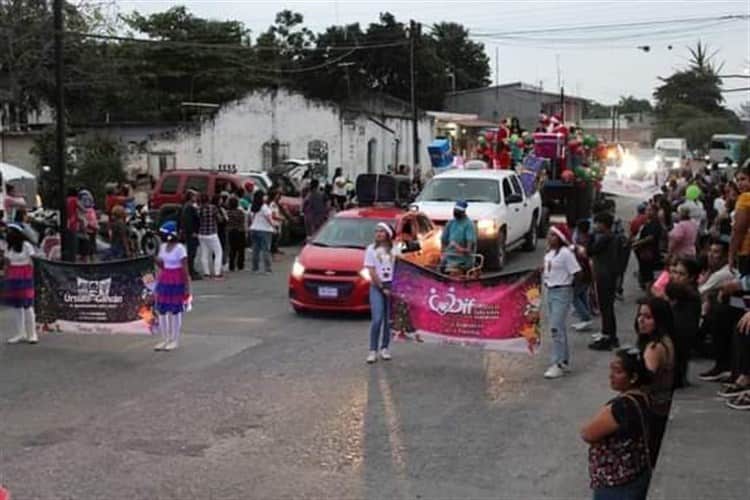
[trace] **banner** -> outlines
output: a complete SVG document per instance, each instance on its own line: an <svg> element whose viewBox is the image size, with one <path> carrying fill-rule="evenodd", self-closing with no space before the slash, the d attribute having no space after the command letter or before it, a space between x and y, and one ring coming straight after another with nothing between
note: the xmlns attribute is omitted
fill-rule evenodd
<svg viewBox="0 0 750 500"><path fill-rule="evenodd" d="M648 200L656 194L660 192L660 184L657 174L647 174L643 179L639 180L627 178L618 178L616 174L610 174L609 170L602 182L602 192L609 194L627 197L632 197L644 200Z"/></svg>
<svg viewBox="0 0 750 500"><path fill-rule="evenodd" d="M153 311L154 263L151 256L133 259L90 264L77 264L34 258L35 280L35 310L38 324L47 331L89 334L150 334L155 322Z"/></svg>
<svg viewBox="0 0 750 500"><path fill-rule="evenodd" d="M392 292L393 316L393 331L395 337L420 342L436 342L459 345L476 346L487 349L521 352L533 352L540 345L539 312L541 293L539 271L528 271L483 277L475 280L459 280L442 275L400 259L396 263Z"/></svg>

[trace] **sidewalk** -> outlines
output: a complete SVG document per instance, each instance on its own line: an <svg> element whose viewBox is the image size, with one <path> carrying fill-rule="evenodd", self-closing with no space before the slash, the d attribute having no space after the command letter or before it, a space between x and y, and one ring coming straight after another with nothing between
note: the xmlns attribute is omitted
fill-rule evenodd
<svg viewBox="0 0 750 500"><path fill-rule="evenodd" d="M750 498L750 413L733 410L725 406L724 400L715 395L720 385L698 380L696 374L708 368L709 362L691 363L690 379L695 385L675 393L671 414L650 489L649 500L702 500L706 499L721 500L745 500Z"/></svg>

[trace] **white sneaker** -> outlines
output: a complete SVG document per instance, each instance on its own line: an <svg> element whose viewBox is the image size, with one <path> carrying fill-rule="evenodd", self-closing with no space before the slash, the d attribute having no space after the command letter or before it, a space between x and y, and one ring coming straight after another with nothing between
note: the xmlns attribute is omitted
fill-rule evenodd
<svg viewBox="0 0 750 500"><path fill-rule="evenodd" d="M20 343L26 341L26 335L24 334L19 334L7 340L7 344L11 344L11 345Z"/></svg>
<svg viewBox="0 0 750 500"><path fill-rule="evenodd" d="M592 336L591 337L593 341L597 341L603 338L605 336L600 332L599 332L592 334Z"/></svg>
<svg viewBox="0 0 750 500"><path fill-rule="evenodd" d="M375 351L369 351L368 355L366 359L366 362L369 364L375 363L377 360L377 352Z"/></svg>
<svg viewBox="0 0 750 500"><path fill-rule="evenodd" d="M590 329L592 325L592 321L583 321L581 322L572 324L571 326L576 332L586 331Z"/></svg>
<svg viewBox="0 0 750 500"><path fill-rule="evenodd" d="M560 378L564 376L564 372L560 365L557 364L550 366L544 374L544 378L549 379L555 379Z"/></svg>
<svg viewBox="0 0 750 500"><path fill-rule="evenodd" d="M565 374L570 373L571 369L569 363L565 362L559 364L560 368L562 369Z"/></svg>
<svg viewBox="0 0 750 500"><path fill-rule="evenodd" d="M164 350L167 343L166 341L162 341L154 346L154 350L156 351L160 351Z"/></svg>
<svg viewBox="0 0 750 500"><path fill-rule="evenodd" d="M176 341L170 341L164 346L163 350L168 352L171 351L172 351L178 348L178 342Z"/></svg>
<svg viewBox="0 0 750 500"><path fill-rule="evenodd" d="M28 343L33 345L38 344L38 337L36 333L35 331L32 336L26 338Z"/></svg>
<svg viewBox="0 0 750 500"><path fill-rule="evenodd" d="M392 357L388 349L382 349L381 352L381 358L386 361L388 361L392 359Z"/></svg>

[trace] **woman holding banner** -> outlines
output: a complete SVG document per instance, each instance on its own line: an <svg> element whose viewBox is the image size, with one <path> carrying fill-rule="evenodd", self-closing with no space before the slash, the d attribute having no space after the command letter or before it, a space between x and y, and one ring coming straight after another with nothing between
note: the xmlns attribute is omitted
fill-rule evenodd
<svg viewBox="0 0 750 500"><path fill-rule="evenodd" d="M163 242L160 248L156 261L159 270L155 292L155 303L162 340L154 349L158 351L172 351L178 347L181 333L182 319L186 300L190 293L190 276L188 264L187 253L185 246L178 242L177 225L173 220L161 225L160 232Z"/></svg>
<svg viewBox="0 0 750 500"><path fill-rule="evenodd" d="M23 228L19 224L11 223L8 227L7 240L8 248L5 254L5 297L7 302L15 311L16 335L8 340L8 344L17 344L23 342L34 344L38 343L36 328L34 308L34 272L32 258L34 254L34 247L26 238Z"/></svg>
<svg viewBox="0 0 750 500"><path fill-rule="evenodd" d="M371 281L369 296L372 322L370 329L370 349L366 361L370 364L377 361L378 348L380 348L380 357L386 361L392 359L388 349L390 340L390 292L397 251L393 244L394 230L390 225L384 222L379 222L375 229L375 241L366 248L364 260L364 266L368 271Z"/></svg>
<svg viewBox="0 0 750 500"><path fill-rule="evenodd" d="M569 311L573 302L575 275L580 272L581 268L574 254L570 249L571 237L567 226L559 224L551 227L548 237L548 250L544 258L544 265L543 280L546 291L545 296L546 300L547 322L552 340L552 364L544 374L546 379L554 379L562 377L569 368L569 351L567 337L566 324Z"/></svg>

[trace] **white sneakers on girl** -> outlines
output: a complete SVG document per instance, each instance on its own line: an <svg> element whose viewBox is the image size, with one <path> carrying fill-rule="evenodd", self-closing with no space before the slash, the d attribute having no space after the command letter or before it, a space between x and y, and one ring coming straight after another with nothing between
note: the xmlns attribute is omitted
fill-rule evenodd
<svg viewBox="0 0 750 500"><path fill-rule="evenodd" d="M375 351L369 351L368 355L366 359L366 362L369 364L375 363L377 360L377 352Z"/></svg>
<svg viewBox="0 0 750 500"><path fill-rule="evenodd" d="M388 361L392 359L392 357L388 349L382 349L381 352L381 359Z"/></svg>
<svg viewBox="0 0 750 500"><path fill-rule="evenodd" d="M178 348L178 342L174 340L169 342L164 346L163 350L168 352L174 350Z"/></svg>
<svg viewBox="0 0 750 500"><path fill-rule="evenodd" d="M7 340L7 344L12 344L10 345L17 344L23 342L27 340L25 334L19 334Z"/></svg>
<svg viewBox="0 0 750 500"><path fill-rule="evenodd" d="M168 343L167 341L163 341L155 345L154 350L157 351L163 351Z"/></svg>

